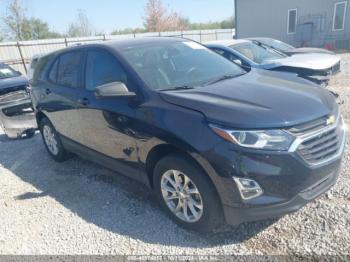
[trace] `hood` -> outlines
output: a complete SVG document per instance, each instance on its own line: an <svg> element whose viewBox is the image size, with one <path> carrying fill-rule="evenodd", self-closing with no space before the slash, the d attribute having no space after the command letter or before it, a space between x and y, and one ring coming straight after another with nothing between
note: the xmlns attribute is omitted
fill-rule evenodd
<svg viewBox="0 0 350 262"><path fill-rule="evenodd" d="M268 60L263 63L262 67L266 69L271 69L283 66L299 68L303 68L315 70L323 70L328 69L332 67L337 64L340 60L340 58L334 55L326 54L309 53L311 54L298 54L284 58L272 60Z"/></svg>
<svg viewBox="0 0 350 262"><path fill-rule="evenodd" d="M304 53L318 53L334 55L336 54L332 51L325 49L319 48L303 47L301 48L296 48L286 51L285 53L293 55L293 54Z"/></svg>
<svg viewBox="0 0 350 262"><path fill-rule="evenodd" d="M253 129L276 128L280 128L287 127L303 123L331 114L336 107L335 99L328 91L310 83L310 82L294 76L288 73L278 73L269 71L252 69L251 72L239 77L219 82L211 85L189 90L160 92L160 96L167 102L194 110L198 111L205 115L208 121L214 123L236 128L249 128Z"/></svg>
<svg viewBox="0 0 350 262"><path fill-rule="evenodd" d="M28 80L23 76L17 76L15 77L8 78L2 79L0 79L0 90L3 90L9 88L26 85L28 84Z"/></svg>

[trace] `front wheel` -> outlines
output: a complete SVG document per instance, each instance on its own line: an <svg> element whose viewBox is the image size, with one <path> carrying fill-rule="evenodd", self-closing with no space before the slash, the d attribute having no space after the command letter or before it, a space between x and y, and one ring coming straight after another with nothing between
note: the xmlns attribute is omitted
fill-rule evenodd
<svg viewBox="0 0 350 262"><path fill-rule="evenodd" d="M154 171L154 189L161 206L165 211L176 223L185 228L198 231L211 231L223 224L223 215L220 201L215 189L208 176L194 163L189 159L180 155L171 155L165 157L158 162Z"/></svg>
<svg viewBox="0 0 350 262"><path fill-rule="evenodd" d="M69 158L69 154L64 148L60 139L59 135L50 121L46 118L45 118L41 120L40 125L40 129L45 147L50 155L55 161L60 162L67 160Z"/></svg>

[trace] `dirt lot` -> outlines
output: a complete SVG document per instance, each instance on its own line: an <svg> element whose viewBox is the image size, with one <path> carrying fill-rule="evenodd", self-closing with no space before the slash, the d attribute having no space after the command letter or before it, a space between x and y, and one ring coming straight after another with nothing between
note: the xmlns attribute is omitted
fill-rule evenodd
<svg viewBox="0 0 350 262"><path fill-rule="evenodd" d="M180 255L209 254L213 255L236 254L343 254L350 254L350 154L347 146L342 173L336 186L329 192L297 212L279 219L241 225L237 227L228 227L223 232L204 235L186 231L173 224L159 209L152 195L141 185L92 163L76 158L62 164L56 163L50 159L44 148L39 133L33 139L10 141L0 133L0 254L124 254L128 255L167 254ZM339 93L344 101L342 108L346 122L350 123L350 54L344 54L343 59L343 71L331 82L331 89Z"/></svg>

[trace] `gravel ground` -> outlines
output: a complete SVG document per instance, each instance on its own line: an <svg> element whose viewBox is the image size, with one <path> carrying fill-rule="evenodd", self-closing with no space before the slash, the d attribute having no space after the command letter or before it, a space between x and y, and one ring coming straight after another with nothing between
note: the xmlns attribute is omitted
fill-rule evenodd
<svg viewBox="0 0 350 262"><path fill-rule="evenodd" d="M348 148L344 159L343 170L337 184L332 190L293 214L285 216L281 219L245 224L235 227L227 227L224 231L205 235L183 230L170 221L158 207L154 198L142 185L89 162L76 158L60 164L50 159L44 148L39 133L31 139L11 141L0 133L0 254L71 254L174 255L278 254L320 255L325 254L350 254L350 178L349 165L350 157ZM331 89L339 93L344 101L343 112L346 121L350 124L350 54L342 55L344 63L343 71L331 83Z"/></svg>

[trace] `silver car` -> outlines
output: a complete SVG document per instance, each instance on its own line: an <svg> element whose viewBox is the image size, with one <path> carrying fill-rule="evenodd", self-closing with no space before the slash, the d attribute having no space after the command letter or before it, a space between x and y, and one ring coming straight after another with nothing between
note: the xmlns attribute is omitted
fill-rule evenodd
<svg viewBox="0 0 350 262"><path fill-rule="evenodd" d="M287 72L292 73L309 80L319 85L326 86L329 81L331 76L340 72L340 58L335 55L329 54L318 54L314 53L306 54L300 54L289 56L276 51L270 47L260 45L250 40L223 40L223 41L207 42L206 46L219 54L232 61L241 65L248 70L251 68L258 68L268 70Z"/></svg>
<svg viewBox="0 0 350 262"><path fill-rule="evenodd" d="M336 54L332 51L325 49L321 48L307 47L303 47L297 48L293 46L276 39L264 37L256 37L252 38L248 38L246 39L251 40L261 45L264 45L268 47L272 48L289 56L297 54L313 53L317 53L330 54L334 55Z"/></svg>

